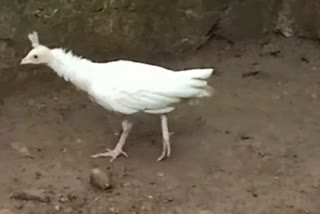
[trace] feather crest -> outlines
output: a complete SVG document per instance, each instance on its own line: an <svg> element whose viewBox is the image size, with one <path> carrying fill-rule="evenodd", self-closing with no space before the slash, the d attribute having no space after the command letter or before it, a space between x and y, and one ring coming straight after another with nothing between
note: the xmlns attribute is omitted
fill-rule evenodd
<svg viewBox="0 0 320 214"><path fill-rule="evenodd" d="M34 47L40 46L39 37L37 32L35 31L31 32L33 33L28 34L28 39L30 40L32 47L36 48Z"/></svg>

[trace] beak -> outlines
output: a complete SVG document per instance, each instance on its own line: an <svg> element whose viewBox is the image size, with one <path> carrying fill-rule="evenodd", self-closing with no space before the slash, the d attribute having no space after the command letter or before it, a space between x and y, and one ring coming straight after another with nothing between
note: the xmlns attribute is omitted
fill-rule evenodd
<svg viewBox="0 0 320 214"><path fill-rule="evenodd" d="M23 58L20 63L20 65L24 64L28 64L28 62L27 58Z"/></svg>

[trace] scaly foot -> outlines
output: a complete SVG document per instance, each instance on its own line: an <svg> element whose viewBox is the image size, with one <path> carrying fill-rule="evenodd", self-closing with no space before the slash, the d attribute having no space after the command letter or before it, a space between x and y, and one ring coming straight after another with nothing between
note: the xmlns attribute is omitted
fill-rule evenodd
<svg viewBox="0 0 320 214"><path fill-rule="evenodd" d="M163 147L161 156L157 159L157 161L161 161L170 156L171 152L171 146L169 141L163 141Z"/></svg>
<svg viewBox="0 0 320 214"><path fill-rule="evenodd" d="M162 146L163 144L162 151L162 152L160 156L157 160L157 161L161 161L167 158L171 155L171 148L170 137L175 133L173 132L169 132L167 123L167 119L166 116L162 116L161 119L162 131L163 135L163 139Z"/></svg>
<svg viewBox="0 0 320 214"><path fill-rule="evenodd" d="M112 162L117 158L122 155L123 156L127 158L128 158L128 156L126 152L125 153L122 149L118 149L116 148L112 150L108 149L107 148L107 152L99 153L91 156L91 158L100 158L111 157L110 162Z"/></svg>

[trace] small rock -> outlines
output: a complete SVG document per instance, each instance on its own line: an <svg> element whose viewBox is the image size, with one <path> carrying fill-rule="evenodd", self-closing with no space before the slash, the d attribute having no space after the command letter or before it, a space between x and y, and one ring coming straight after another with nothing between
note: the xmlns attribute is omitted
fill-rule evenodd
<svg viewBox="0 0 320 214"><path fill-rule="evenodd" d="M55 205L54 208L56 211L60 211L61 210L61 206L59 205Z"/></svg>
<svg viewBox="0 0 320 214"><path fill-rule="evenodd" d="M38 107L39 110L46 108L46 104L39 104Z"/></svg>
<svg viewBox="0 0 320 214"><path fill-rule="evenodd" d="M244 141L253 139L253 137L248 135L242 134L241 133L240 138L243 142Z"/></svg>
<svg viewBox="0 0 320 214"><path fill-rule="evenodd" d="M101 190L107 190L112 188L110 176L105 173L104 172L97 168L91 170L90 179L90 184L94 187Z"/></svg>
<svg viewBox="0 0 320 214"><path fill-rule="evenodd" d="M27 105L31 106L35 106L35 102L34 99L30 99L27 101Z"/></svg>
<svg viewBox="0 0 320 214"><path fill-rule="evenodd" d="M2 209L1 211L0 209L0 214L16 214L14 212L8 209Z"/></svg>
<svg viewBox="0 0 320 214"><path fill-rule="evenodd" d="M35 179L38 180L43 176L41 172L35 172Z"/></svg>
<svg viewBox="0 0 320 214"><path fill-rule="evenodd" d="M169 197L165 199L165 202L170 203L174 201L174 199L170 197Z"/></svg>
<svg viewBox="0 0 320 214"><path fill-rule="evenodd" d="M255 76L261 73L261 71L257 70L253 70L255 71L244 72L242 75L243 78L254 76Z"/></svg>
<svg viewBox="0 0 320 214"><path fill-rule="evenodd" d="M257 198L258 197L258 193L257 195L255 188L251 188L246 191L252 195L252 197Z"/></svg>
<svg viewBox="0 0 320 214"><path fill-rule="evenodd" d="M281 52L278 48L278 47L272 44L268 43L269 44L263 45L262 51L263 52L259 54L262 56L268 55L270 56L277 57L279 56Z"/></svg>
<svg viewBox="0 0 320 214"><path fill-rule="evenodd" d="M287 26L283 26L279 31L282 35L288 38L293 36L293 31L291 27Z"/></svg>
<svg viewBox="0 0 320 214"><path fill-rule="evenodd" d="M68 202L68 198L64 197L65 196L61 196L60 195L59 200L60 203L64 203Z"/></svg>
<svg viewBox="0 0 320 214"><path fill-rule="evenodd" d="M11 148L17 151L24 156L30 158L34 158L31 154L29 150L26 146L22 145L21 144L16 142L11 142L13 143L10 143Z"/></svg>
<svg viewBox="0 0 320 214"><path fill-rule="evenodd" d="M122 185L122 187L130 187L131 185L131 183L129 182L124 182Z"/></svg>
<svg viewBox="0 0 320 214"><path fill-rule="evenodd" d="M159 172L158 174L157 172L157 176L162 177L164 177L164 173Z"/></svg>
<svg viewBox="0 0 320 214"><path fill-rule="evenodd" d="M73 201L77 199L78 197L75 195L71 193L70 192L67 196L67 197L69 201Z"/></svg>
<svg viewBox="0 0 320 214"><path fill-rule="evenodd" d="M302 56L301 55L300 60L305 63L309 63L311 61L306 57Z"/></svg>
<svg viewBox="0 0 320 214"><path fill-rule="evenodd" d="M116 208L112 207L108 209L110 210L109 211L112 213L117 213L117 212Z"/></svg>
<svg viewBox="0 0 320 214"><path fill-rule="evenodd" d="M23 190L15 192L11 195L11 198L19 200L34 201L42 202L46 203L50 202L50 198L45 194L43 190L33 189L29 189L27 190Z"/></svg>

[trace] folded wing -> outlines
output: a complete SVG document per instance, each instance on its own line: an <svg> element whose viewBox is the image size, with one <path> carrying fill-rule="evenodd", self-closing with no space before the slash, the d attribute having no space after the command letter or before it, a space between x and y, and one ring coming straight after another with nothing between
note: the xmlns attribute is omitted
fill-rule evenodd
<svg viewBox="0 0 320 214"><path fill-rule="evenodd" d="M167 113L174 110L174 104L179 102L183 99L189 98L211 96L213 89L207 85L207 80L211 75L214 69L195 69L177 72L169 70L156 66L150 66L139 70L129 69L114 71L108 71L100 78L93 82L89 94L101 105L108 109L125 114L132 114L138 112L143 112L157 114Z"/></svg>

